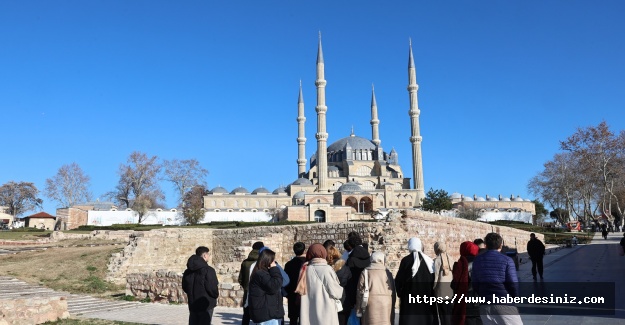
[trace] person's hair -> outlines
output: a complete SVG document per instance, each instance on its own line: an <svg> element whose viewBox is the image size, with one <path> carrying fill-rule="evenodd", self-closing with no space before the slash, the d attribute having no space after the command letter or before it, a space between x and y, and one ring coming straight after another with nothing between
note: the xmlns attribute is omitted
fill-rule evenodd
<svg viewBox="0 0 625 325"><path fill-rule="evenodd" d="M348 238L347 240L351 247L354 248L360 245L362 245L362 240L359 235L355 232L351 232L348 236Z"/></svg>
<svg viewBox="0 0 625 325"><path fill-rule="evenodd" d="M348 251L351 251L353 248L350 244L348 240L346 240L343 244L344 249Z"/></svg>
<svg viewBox="0 0 625 325"><path fill-rule="evenodd" d="M270 266L273 262L275 259L275 252L270 249L264 249L259 255L257 262L252 273L256 272L258 270L268 270Z"/></svg>
<svg viewBox="0 0 625 325"><path fill-rule="evenodd" d="M201 246L196 249L195 253L197 256L201 256L205 253L208 253L210 249L204 246Z"/></svg>
<svg viewBox="0 0 625 325"><path fill-rule="evenodd" d="M531 233L530 236L531 238L535 238L537 236L533 233Z"/></svg>
<svg viewBox="0 0 625 325"><path fill-rule="evenodd" d="M326 248L326 251L330 246L335 247L335 242L332 240L326 240L323 244L324 248Z"/></svg>
<svg viewBox="0 0 625 325"><path fill-rule="evenodd" d="M332 265L336 262L335 261L340 259L341 257L341 255L339 251L336 247L332 246L331 246L327 249L327 253L326 260L329 265Z"/></svg>
<svg viewBox="0 0 625 325"><path fill-rule="evenodd" d="M473 243L479 246L479 245L484 244L484 240L482 238L478 238L474 240Z"/></svg>
<svg viewBox="0 0 625 325"><path fill-rule="evenodd" d="M263 247L264 247L264 243L261 241L257 241L259 242L255 242L252 246L253 251L254 250L258 250Z"/></svg>
<svg viewBox="0 0 625 325"><path fill-rule="evenodd" d="M502 247L503 241L503 239L499 234L495 233L490 233L485 236L484 241L486 245L486 248L490 250L494 249L498 249Z"/></svg>
<svg viewBox="0 0 625 325"><path fill-rule="evenodd" d="M296 255L298 256L303 254L305 250L305 244L302 242L296 242L293 246L293 250L295 254Z"/></svg>

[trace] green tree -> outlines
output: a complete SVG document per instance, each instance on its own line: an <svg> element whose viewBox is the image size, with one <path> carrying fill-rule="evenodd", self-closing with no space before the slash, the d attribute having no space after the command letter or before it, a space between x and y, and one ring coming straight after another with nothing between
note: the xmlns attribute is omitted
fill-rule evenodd
<svg viewBox="0 0 625 325"><path fill-rule="evenodd" d="M559 223L561 224L565 224L570 221L569 212L566 210L561 208L557 208L550 212L550 217L555 220Z"/></svg>
<svg viewBox="0 0 625 325"><path fill-rule="evenodd" d="M533 217L533 221L534 225L537 225L543 222L545 218L549 212L545 207L544 204L537 199L535 199L531 202L533 202L535 206L535 214Z"/></svg>
<svg viewBox="0 0 625 325"><path fill-rule="evenodd" d="M442 210L449 210L453 207L450 195L445 191L441 189L437 190L430 188L425 197L422 201L422 209L428 211L432 211L439 212Z"/></svg>

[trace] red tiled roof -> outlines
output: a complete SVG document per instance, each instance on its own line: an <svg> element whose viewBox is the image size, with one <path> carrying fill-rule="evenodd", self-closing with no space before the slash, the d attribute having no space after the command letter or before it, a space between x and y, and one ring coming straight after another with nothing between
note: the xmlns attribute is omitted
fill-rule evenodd
<svg viewBox="0 0 625 325"><path fill-rule="evenodd" d="M45 212L41 212L25 217L26 218L56 218L56 217L49 214Z"/></svg>

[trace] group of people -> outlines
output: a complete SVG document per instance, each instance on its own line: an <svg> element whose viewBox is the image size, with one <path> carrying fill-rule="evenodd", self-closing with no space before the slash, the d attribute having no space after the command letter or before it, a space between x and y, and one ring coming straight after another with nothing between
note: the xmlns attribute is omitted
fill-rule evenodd
<svg viewBox="0 0 625 325"><path fill-rule="evenodd" d="M424 253L421 240L415 237L408 241L408 253L401 261L398 271L394 277L386 265L385 252L375 251L370 254L367 246L356 232L351 232L343 245L343 255L332 240L313 244L307 249L304 243L298 242L293 245L294 257L282 267L276 260L276 253L261 242L254 243L247 259L242 262L238 280L244 290L244 304L242 325L248 325L251 321L260 325L282 325L286 315L292 325L350 325L354 324L371 325L394 325L396 301L399 297L398 324L523 324L514 306L493 304L482 305L464 300L453 300L454 295L466 297L518 296L516 268L511 258L500 253L504 240L498 233L490 233L483 239L463 242L460 246L460 258L453 262L448 255L446 245L440 241L434 244L435 258ZM200 255L191 257L183 279L183 288L189 297L190 324L209 324L217 295L213 269L207 265L208 252L198 247ZM288 312L284 310L283 297L287 298ZM184 282L193 277L193 286ZM196 276L193 270L204 270ZM203 288L207 294L198 294ZM194 264L202 264L201 268Z"/></svg>

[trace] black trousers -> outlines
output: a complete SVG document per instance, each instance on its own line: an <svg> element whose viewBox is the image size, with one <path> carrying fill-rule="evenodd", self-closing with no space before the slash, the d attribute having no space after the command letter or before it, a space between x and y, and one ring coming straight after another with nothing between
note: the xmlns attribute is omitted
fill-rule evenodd
<svg viewBox="0 0 625 325"><path fill-rule="evenodd" d="M533 257L531 258L532 264L532 269L531 269L533 277L536 278L537 271L541 278L543 277L543 257L541 256L539 257Z"/></svg>
<svg viewBox="0 0 625 325"><path fill-rule="evenodd" d="M245 325L249 325L251 320L250 318L249 307L245 307L243 308L242 323L240 324Z"/></svg>
<svg viewBox="0 0 625 325"><path fill-rule="evenodd" d="M215 309L211 308L204 311L198 312L190 311L189 320L189 325L210 325L212 320L213 310Z"/></svg>

